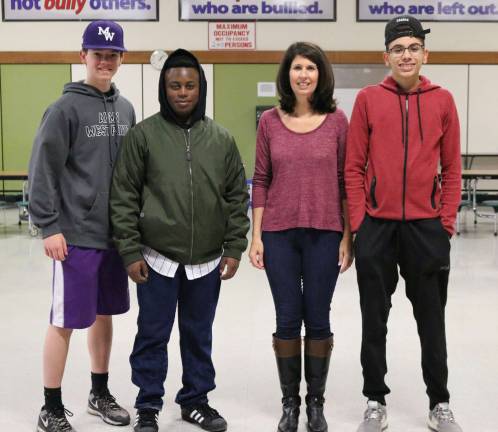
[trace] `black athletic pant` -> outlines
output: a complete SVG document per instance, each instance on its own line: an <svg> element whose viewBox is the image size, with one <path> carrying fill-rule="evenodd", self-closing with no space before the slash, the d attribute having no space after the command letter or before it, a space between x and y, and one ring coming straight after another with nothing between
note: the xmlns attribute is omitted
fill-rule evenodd
<svg viewBox="0 0 498 432"><path fill-rule="evenodd" d="M387 372L386 357L386 340L388 316L391 306L391 296L395 291L398 280L398 265L406 286L406 294L412 304L421 344L423 377L426 385L431 409L438 403L450 401L447 386L448 375L444 313L447 296L447 288L450 264L449 257L450 245L448 236L439 219L426 219L406 222L377 219L366 216L357 234L355 241L356 266L360 295L360 302L362 314L362 339L361 358L364 380L363 394L369 399L385 404L385 395L391 392L383 380Z"/></svg>

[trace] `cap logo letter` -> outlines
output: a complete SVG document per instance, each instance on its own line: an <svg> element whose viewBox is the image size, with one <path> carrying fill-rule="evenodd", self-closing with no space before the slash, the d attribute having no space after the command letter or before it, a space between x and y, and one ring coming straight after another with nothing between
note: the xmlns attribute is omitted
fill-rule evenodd
<svg viewBox="0 0 498 432"><path fill-rule="evenodd" d="M99 26L98 36L99 35L104 35L106 41L112 41L115 34L113 31L111 34L109 27L106 27L104 30L103 28Z"/></svg>

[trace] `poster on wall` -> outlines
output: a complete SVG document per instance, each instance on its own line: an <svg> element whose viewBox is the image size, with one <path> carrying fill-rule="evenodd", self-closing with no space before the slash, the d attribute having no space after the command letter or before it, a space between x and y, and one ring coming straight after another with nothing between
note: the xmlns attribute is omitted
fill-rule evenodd
<svg viewBox="0 0 498 432"><path fill-rule="evenodd" d="M208 50L256 50L256 24L253 22L208 22Z"/></svg>
<svg viewBox="0 0 498 432"><path fill-rule="evenodd" d="M180 21L336 21L336 0L179 0L179 17Z"/></svg>
<svg viewBox="0 0 498 432"><path fill-rule="evenodd" d="M2 21L89 21L99 19L108 19L118 21L159 21L159 0L2 0Z"/></svg>
<svg viewBox="0 0 498 432"><path fill-rule="evenodd" d="M357 21L387 21L396 16L401 15L411 15L421 20L426 21L479 22L493 22L498 21L498 0L387 0L357 0Z"/></svg>

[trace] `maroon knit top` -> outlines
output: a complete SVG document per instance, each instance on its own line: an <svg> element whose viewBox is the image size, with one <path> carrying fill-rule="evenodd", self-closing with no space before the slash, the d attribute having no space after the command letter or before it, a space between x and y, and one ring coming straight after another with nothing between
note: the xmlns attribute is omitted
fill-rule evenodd
<svg viewBox="0 0 498 432"><path fill-rule="evenodd" d="M276 108L263 112L257 132L256 157L252 196L253 208L264 207L262 231L276 231L294 228L311 228L343 232L341 200L345 198L344 175L345 148L347 136L348 122L344 112L338 108L334 113L329 113L321 124L314 130L304 133L294 132L287 128L282 121Z"/></svg>

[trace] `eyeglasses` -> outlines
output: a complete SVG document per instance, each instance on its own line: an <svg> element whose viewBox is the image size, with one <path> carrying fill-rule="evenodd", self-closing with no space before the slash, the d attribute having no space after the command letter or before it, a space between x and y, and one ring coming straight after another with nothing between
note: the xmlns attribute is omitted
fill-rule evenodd
<svg viewBox="0 0 498 432"><path fill-rule="evenodd" d="M414 43L416 44L412 44L407 47L401 46L402 45L397 45L388 50L386 52L395 57L400 57L404 55L406 49L407 50L408 50L410 54L415 55L417 55L421 53L425 47L425 46L420 44Z"/></svg>

